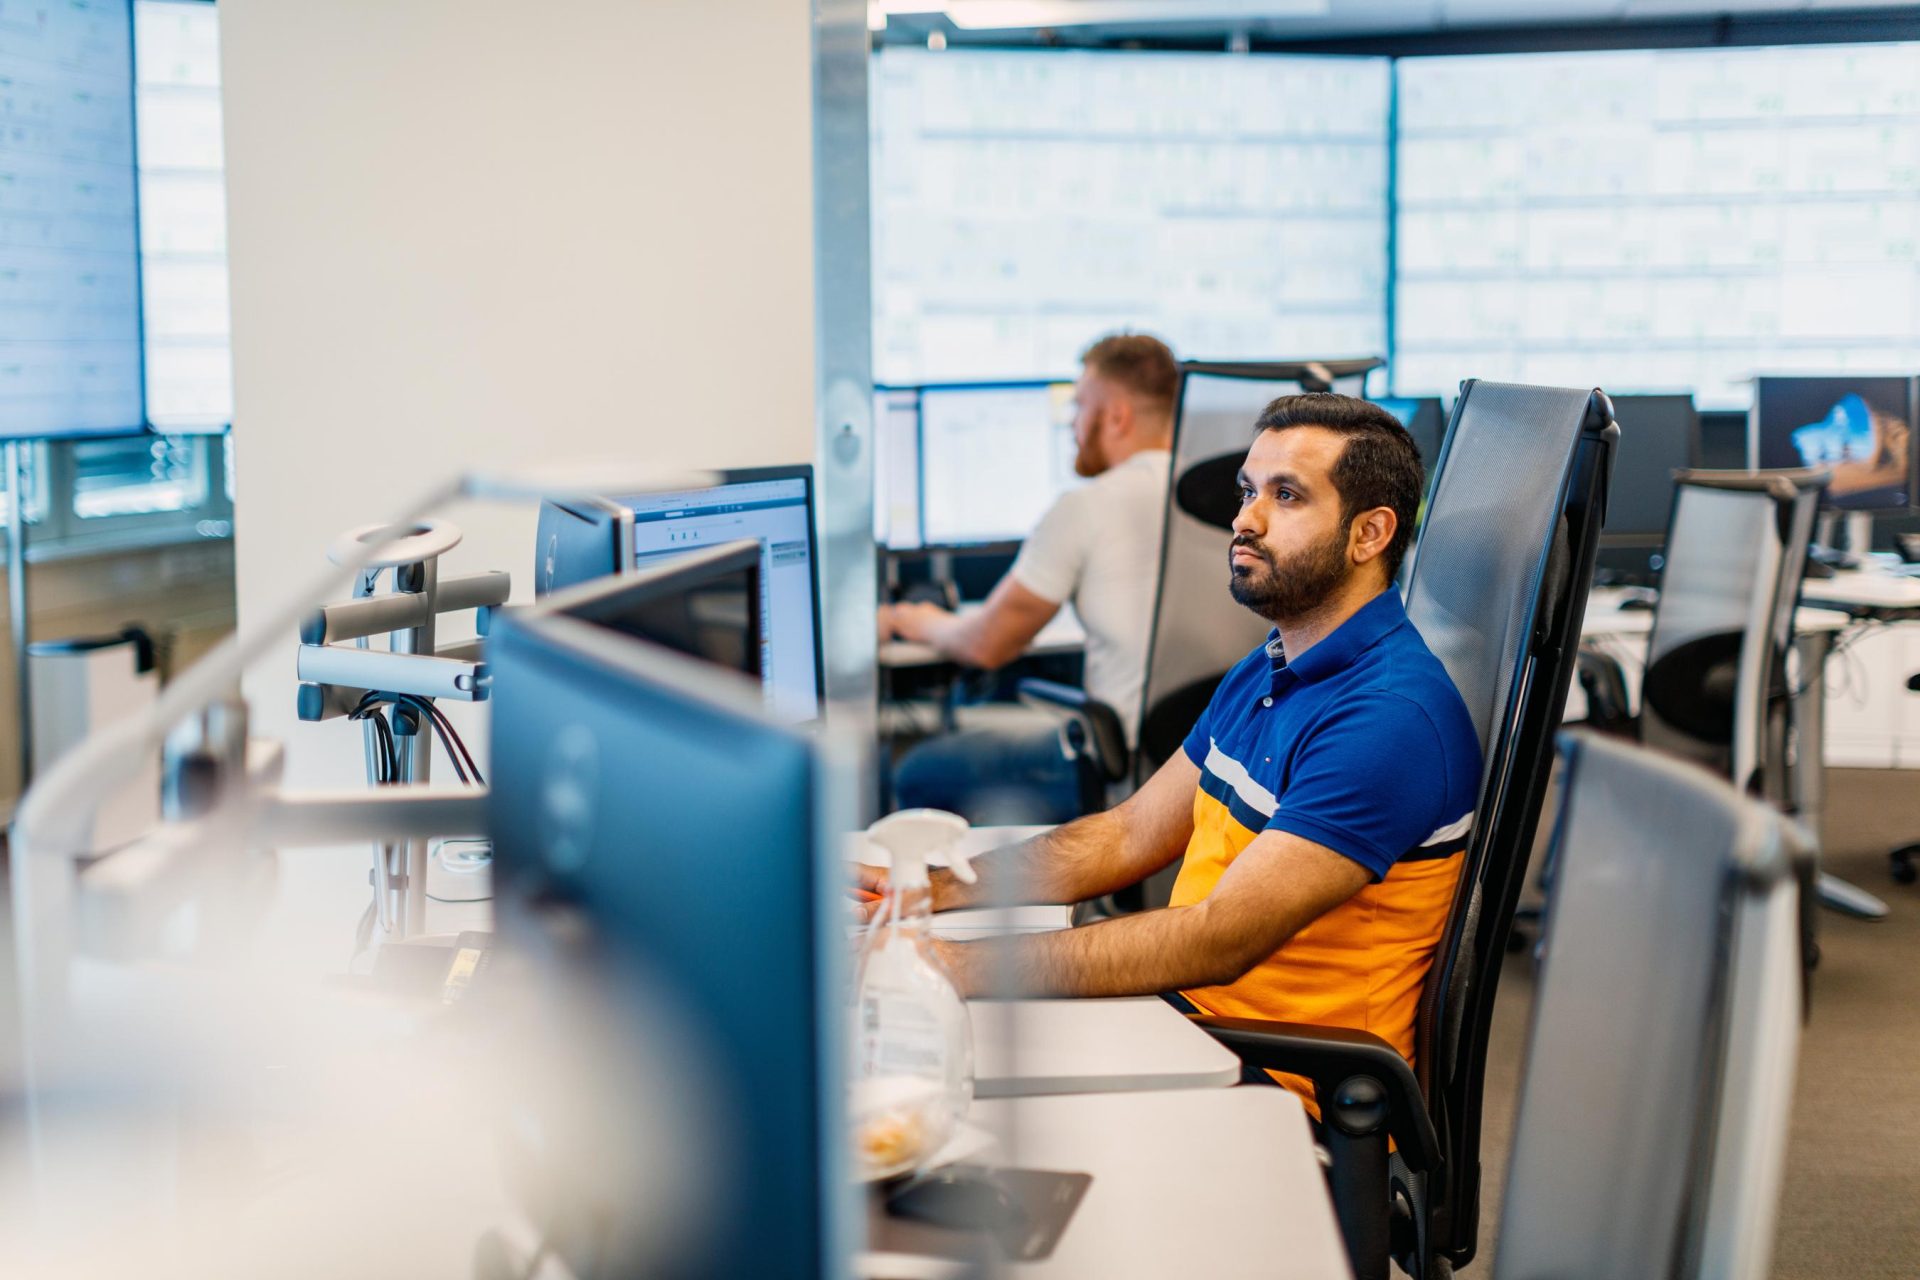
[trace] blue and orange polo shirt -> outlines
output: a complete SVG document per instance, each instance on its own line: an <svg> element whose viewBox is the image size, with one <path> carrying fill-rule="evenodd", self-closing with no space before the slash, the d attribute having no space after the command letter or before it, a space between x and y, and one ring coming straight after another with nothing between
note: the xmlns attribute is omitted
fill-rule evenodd
<svg viewBox="0 0 1920 1280"><path fill-rule="evenodd" d="M1398 593L1388 589L1291 663L1282 652L1278 632L1229 671L1183 747L1201 773L1193 810L1193 830L1170 902L1179 907L1205 899L1230 863L1264 830L1286 831L1339 853L1366 868L1373 880L1354 897L1302 928L1278 950L1231 984L1182 992L1203 1013L1362 1029L1382 1037L1411 1060L1419 994L1452 905L1480 783L1481 749L1471 718L1450 677L1407 618ZM1312 1087L1304 1077L1274 1076L1313 1105Z"/></svg>

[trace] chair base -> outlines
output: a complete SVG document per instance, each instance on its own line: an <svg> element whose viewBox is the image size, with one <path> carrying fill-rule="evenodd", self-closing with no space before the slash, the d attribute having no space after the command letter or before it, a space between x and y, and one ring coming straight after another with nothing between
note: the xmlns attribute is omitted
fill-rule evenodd
<svg viewBox="0 0 1920 1280"><path fill-rule="evenodd" d="M1890 909L1884 901L1862 889L1830 873L1822 872L1818 878L1818 895L1822 906L1849 917L1869 921L1880 921L1887 917Z"/></svg>
<svg viewBox="0 0 1920 1280"><path fill-rule="evenodd" d="M1891 878L1897 883L1905 885L1915 883L1920 877L1920 869L1915 866L1915 858L1920 856L1920 844L1908 844L1892 850L1889 855Z"/></svg>

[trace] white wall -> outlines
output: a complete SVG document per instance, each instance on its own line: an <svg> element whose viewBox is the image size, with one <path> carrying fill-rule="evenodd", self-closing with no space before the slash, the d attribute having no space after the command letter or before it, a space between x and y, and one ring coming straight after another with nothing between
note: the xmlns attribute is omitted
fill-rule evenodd
<svg viewBox="0 0 1920 1280"><path fill-rule="evenodd" d="M624 456L690 466L792 463L812 458L815 434L810 5L795 0L221 0L236 392L237 588L241 629L321 564L324 548L341 529L389 517L418 489L461 468L499 469L572 456ZM357 735L341 724L302 727L293 720L293 635L280 656L247 678L256 732L284 738L302 781L357 779ZM533 512L469 506L451 514L469 535L442 573L506 567L529 594Z"/></svg>

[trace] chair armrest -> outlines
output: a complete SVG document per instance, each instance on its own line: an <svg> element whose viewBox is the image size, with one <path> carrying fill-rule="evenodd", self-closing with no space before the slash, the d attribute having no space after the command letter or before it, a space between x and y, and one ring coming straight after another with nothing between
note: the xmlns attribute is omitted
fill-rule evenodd
<svg viewBox="0 0 1920 1280"><path fill-rule="evenodd" d="M1188 1018L1233 1051L1249 1066L1305 1076L1313 1081L1325 1117L1338 1086L1353 1076L1371 1077L1385 1092L1388 1105L1387 1130L1406 1165L1415 1172L1431 1172L1442 1163L1439 1142L1421 1090L1407 1061L1388 1042L1368 1032L1344 1028L1251 1019L1189 1014Z"/></svg>
<svg viewBox="0 0 1920 1280"><path fill-rule="evenodd" d="M1016 688L1022 704L1061 710L1082 724L1091 751L1107 782L1116 782L1126 776L1130 755L1118 716L1111 706L1090 696L1082 689L1051 681L1029 677L1021 680Z"/></svg>

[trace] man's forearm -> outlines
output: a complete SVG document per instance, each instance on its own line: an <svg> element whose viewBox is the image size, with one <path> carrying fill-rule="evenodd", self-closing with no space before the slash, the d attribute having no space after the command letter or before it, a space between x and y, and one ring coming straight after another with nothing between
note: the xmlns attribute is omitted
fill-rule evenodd
<svg viewBox="0 0 1920 1280"><path fill-rule="evenodd" d="M963 943L941 943L942 956L963 996L1106 997L1154 994L1165 991L1224 984L1234 980L1259 958L1240 954L1245 949L1236 942L1216 938L1208 927L1203 906L1163 909L1047 933L1007 935Z"/></svg>
<svg viewBox="0 0 1920 1280"><path fill-rule="evenodd" d="M1140 879L1139 862L1129 844L1128 825L1117 810L1089 815L1012 846L994 850L971 861L978 881L970 886L943 869L934 873L934 908L940 910L1001 905L1074 903L1119 889Z"/></svg>

